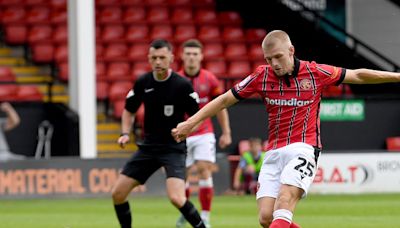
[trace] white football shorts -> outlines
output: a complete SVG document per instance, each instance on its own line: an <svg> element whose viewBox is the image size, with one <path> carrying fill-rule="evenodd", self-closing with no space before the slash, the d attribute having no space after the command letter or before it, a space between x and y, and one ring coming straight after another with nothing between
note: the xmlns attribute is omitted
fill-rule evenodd
<svg viewBox="0 0 400 228"><path fill-rule="evenodd" d="M304 190L302 198L306 196L309 188L314 179L317 170L317 166L315 156L315 149L310 145L299 142L300 143L295 143L273 150L268 151L264 159L258 180L259 187L256 195L257 199L264 197L268 197L277 198L281 185L284 184L295 186Z"/></svg>
<svg viewBox="0 0 400 228"><path fill-rule="evenodd" d="M188 167L192 165L197 161L199 160L204 161L208 161L214 163L215 163L216 159L216 142L215 135L212 133L205 133L207 134L191 136L186 139L187 149L186 167Z"/></svg>

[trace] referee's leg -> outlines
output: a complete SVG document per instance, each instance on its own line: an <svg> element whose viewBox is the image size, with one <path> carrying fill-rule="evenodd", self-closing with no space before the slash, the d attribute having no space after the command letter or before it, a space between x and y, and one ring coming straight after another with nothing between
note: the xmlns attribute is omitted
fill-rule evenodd
<svg viewBox="0 0 400 228"><path fill-rule="evenodd" d="M121 226L121 228L131 228L132 219L129 204L127 198L132 189L140 184L138 181L123 174L119 174L119 176L115 184L112 189L112 197L117 217Z"/></svg>
<svg viewBox="0 0 400 228"><path fill-rule="evenodd" d="M183 179L175 177L169 177L166 181L167 194L171 202L175 207L179 209L182 214L185 218L193 227L206 228L197 210L192 203L188 200L187 199L185 195L185 183Z"/></svg>

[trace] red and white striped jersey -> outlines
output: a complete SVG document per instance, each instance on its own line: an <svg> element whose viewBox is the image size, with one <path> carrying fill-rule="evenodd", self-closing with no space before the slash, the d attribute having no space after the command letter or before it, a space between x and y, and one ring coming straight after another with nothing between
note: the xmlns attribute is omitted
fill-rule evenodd
<svg viewBox="0 0 400 228"><path fill-rule="evenodd" d="M268 121L268 150L275 149L297 142L303 142L316 147L322 148L320 137L320 122L319 113L322 91L325 86L334 85L338 85L343 81L346 70L338 67L299 60L295 57L295 65L292 75L276 76L270 65L261 65L251 74L231 89L234 95L238 99L243 99L248 97L257 92L263 99L266 109L269 114Z"/></svg>
<svg viewBox="0 0 400 228"><path fill-rule="evenodd" d="M179 71L178 74L182 75L189 79L192 83L195 92L197 92L199 96L199 106L200 110L203 107L213 99L218 96L223 92L219 81L215 75L209 71L200 68L200 72L195 76L189 76L182 70ZM206 134L207 133L213 133L214 131L211 119L209 118L204 120L202 124L198 127L197 131L192 133L190 136Z"/></svg>

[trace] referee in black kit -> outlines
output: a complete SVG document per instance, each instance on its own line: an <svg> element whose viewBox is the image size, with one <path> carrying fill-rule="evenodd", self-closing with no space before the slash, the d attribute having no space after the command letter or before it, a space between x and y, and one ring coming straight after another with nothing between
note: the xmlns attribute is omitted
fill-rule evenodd
<svg viewBox="0 0 400 228"><path fill-rule="evenodd" d="M144 129L145 135L143 144L139 145L139 149L125 164L112 190L112 196L115 209L121 228L131 227L132 219L129 204L127 197L133 188L146 182L153 173L161 167L165 168L167 177L166 182L167 195L172 203L184 216L193 227L205 227L195 207L185 196L185 169L186 147L185 142L176 143L171 134L171 129L184 120L185 114L192 115L198 111L198 96L194 91L189 81L171 70L170 65L173 61L172 46L167 40L155 40L150 45L148 57L153 72L146 73L137 80L132 90L128 93L121 121L122 133L117 142L123 147L129 140L129 134L132 125L134 114L143 102L145 107Z"/></svg>

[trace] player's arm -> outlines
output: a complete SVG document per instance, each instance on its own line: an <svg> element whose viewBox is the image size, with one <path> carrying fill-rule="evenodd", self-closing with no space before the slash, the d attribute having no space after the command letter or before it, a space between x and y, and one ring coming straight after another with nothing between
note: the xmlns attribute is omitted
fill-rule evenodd
<svg viewBox="0 0 400 228"><path fill-rule="evenodd" d="M351 70L347 69L343 83L356 84L376 84L383 83L396 82L400 82L400 73L384 71L373 70L367 69L361 69Z"/></svg>
<svg viewBox="0 0 400 228"><path fill-rule="evenodd" d="M0 107L1 111L5 112L7 116L7 121L5 122L4 129L6 131L10 130L16 127L20 122L20 118L18 114L15 110L11 105L10 103L6 102L2 103L1 103Z"/></svg>
<svg viewBox="0 0 400 228"><path fill-rule="evenodd" d="M240 190L241 181L241 177L243 172L242 168L238 165L238 166L235 171L234 175L233 186L234 190L238 191L239 190Z"/></svg>
<svg viewBox="0 0 400 228"><path fill-rule="evenodd" d="M217 118L218 121L222 131L222 133L219 139L219 146L220 148L224 148L232 143L231 132L230 124L229 121L229 117L227 109L224 109L222 110L216 114Z"/></svg>
<svg viewBox="0 0 400 228"><path fill-rule="evenodd" d="M238 102L238 100L233 94L231 90L230 90L225 93L219 96L213 100L184 122L178 124L176 128L172 129L172 134L175 140L179 142L183 140L192 132L193 128L199 124L202 121L207 118L211 117L215 115L222 110Z"/></svg>

